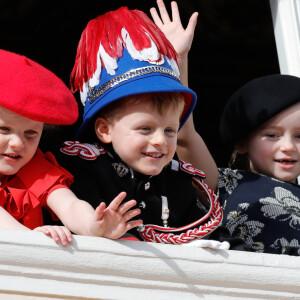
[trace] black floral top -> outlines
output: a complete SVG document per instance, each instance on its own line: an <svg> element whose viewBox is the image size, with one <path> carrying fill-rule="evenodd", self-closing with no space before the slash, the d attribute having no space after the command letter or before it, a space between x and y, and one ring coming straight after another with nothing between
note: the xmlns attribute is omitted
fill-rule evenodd
<svg viewBox="0 0 300 300"><path fill-rule="evenodd" d="M270 177L241 170L232 170L228 168L220 168L218 181L219 189L219 199L224 211L223 225L228 228L232 236L243 238L253 251L279 254L300 255L300 186L280 181Z"/></svg>

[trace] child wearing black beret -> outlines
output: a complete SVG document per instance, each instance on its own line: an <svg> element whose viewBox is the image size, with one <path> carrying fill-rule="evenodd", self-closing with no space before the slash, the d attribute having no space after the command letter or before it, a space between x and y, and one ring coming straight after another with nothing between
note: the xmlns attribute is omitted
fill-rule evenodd
<svg viewBox="0 0 300 300"><path fill-rule="evenodd" d="M224 109L220 124L220 132L225 144L235 146L230 164L231 168L219 169L219 184L220 197L224 210L224 225L230 230L233 235L243 237L253 250L260 252L300 255L300 191L297 178L300 174L300 78L294 76L275 74L254 79L240 88L228 101Z"/></svg>
<svg viewBox="0 0 300 300"><path fill-rule="evenodd" d="M276 74L258 78L251 81L243 86L231 96L225 107L221 118L220 127L221 137L226 145L234 149L229 168L218 168L219 176L218 180L219 196L224 212L223 225L228 228L233 236L243 238L253 251L269 253L300 255L300 190L297 179L300 174L300 78L293 76ZM186 159L192 157L192 153L178 151L179 157ZM192 161L197 167L197 161ZM183 140L187 137L183 136Z"/></svg>

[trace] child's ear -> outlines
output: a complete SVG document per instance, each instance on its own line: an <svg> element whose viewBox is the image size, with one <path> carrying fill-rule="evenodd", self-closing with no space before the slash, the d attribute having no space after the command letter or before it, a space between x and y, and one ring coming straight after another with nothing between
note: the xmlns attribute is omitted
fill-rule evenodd
<svg viewBox="0 0 300 300"><path fill-rule="evenodd" d="M247 144L248 146L247 140L243 139L245 140L241 140L235 143L235 148L239 154L244 154L248 152L248 149Z"/></svg>
<svg viewBox="0 0 300 300"><path fill-rule="evenodd" d="M96 119L95 124L95 132L99 140L104 143L111 143L112 141L109 128L109 124L107 120L101 117L100 117Z"/></svg>

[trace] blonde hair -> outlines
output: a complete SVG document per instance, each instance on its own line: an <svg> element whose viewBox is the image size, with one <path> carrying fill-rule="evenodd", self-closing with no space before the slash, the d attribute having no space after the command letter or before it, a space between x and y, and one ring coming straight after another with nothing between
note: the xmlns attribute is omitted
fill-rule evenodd
<svg viewBox="0 0 300 300"><path fill-rule="evenodd" d="M125 106L130 105L134 105L139 103L145 99L141 96L146 95L150 95L150 99L149 104L152 108L157 110L161 115L167 110L172 108L176 110L182 114L183 110L184 110L185 102L183 93L177 92L158 92L160 93L138 94L134 95L125 97L112 103L105 107L100 111L99 117L103 117L107 120L112 121L119 119L123 114Z"/></svg>

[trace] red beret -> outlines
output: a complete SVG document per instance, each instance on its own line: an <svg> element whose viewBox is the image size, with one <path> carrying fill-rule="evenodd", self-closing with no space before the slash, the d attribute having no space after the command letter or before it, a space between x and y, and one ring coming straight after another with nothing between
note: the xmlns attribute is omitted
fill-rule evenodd
<svg viewBox="0 0 300 300"><path fill-rule="evenodd" d="M66 85L53 73L37 63L23 56L10 52L4 50L0 50L0 105L22 116L33 120L53 124L64 125L74 123L78 117L78 105L73 95Z"/></svg>

